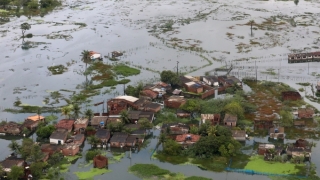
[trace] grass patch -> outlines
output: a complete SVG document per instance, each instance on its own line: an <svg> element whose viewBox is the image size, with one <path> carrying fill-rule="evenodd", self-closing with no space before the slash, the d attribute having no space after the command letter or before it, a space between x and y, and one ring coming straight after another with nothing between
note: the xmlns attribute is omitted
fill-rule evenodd
<svg viewBox="0 0 320 180"><path fill-rule="evenodd" d="M188 162L188 157L182 156L171 156L165 155L161 153L157 154L153 156L155 157L161 161L162 162L168 162L172 164L183 164L187 162Z"/></svg>
<svg viewBox="0 0 320 180"><path fill-rule="evenodd" d="M310 86L310 83L306 82L308 83L295 83L302 86Z"/></svg>
<svg viewBox="0 0 320 180"><path fill-rule="evenodd" d="M192 177L188 177L183 180L212 180L209 178L202 177L196 176L190 176Z"/></svg>
<svg viewBox="0 0 320 180"><path fill-rule="evenodd" d="M297 174L301 175L299 170L300 168L306 166L303 164L298 164L286 163L276 162L264 161L263 156L253 156L245 167L245 169L248 169L260 172L272 173L277 174L293 174L297 175Z"/></svg>
<svg viewBox="0 0 320 180"><path fill-rule="evenodd" d="M134 75L136 75L140 74L140 70L138 69L132 68L123 64L117 64L119 65L115 65L113 68L113 71L118 75L120 75L126 77Z"/></svg>
<svg viewBox="0 0 320 180"><path fill-rule="evenodd" d="M213 171L220 172L224 171L225 169L228 165L228 159L224 157L221 157L217 156L212 158L206 159L194 159L190 162L193 164L195 164L199 166L200 168Z"/></svg>
<svg viewBox="0 0 320 180"><path fill-rule="evenodd" d="M170 171L168 170L162 169L157 166L153 164L136 164L132 166L128 169L136 175L143 178L150 178L154 176L160 177L164 177L164 175L169 174L170 174Z"/></svg>
<svg viewBox="0 0 320 180"><path fill-rule="evenodd" d="M63 65L58 65L54 66L49 66L48 69L53 75L62 74L68 70L68 68Z"/></svg>
<svg viewBox="0 0 320 180"><path fill-rule="evenodd" d="M104 168L104 169L91 168L90 171L78 172L74 172L80 180L85 180L94 178L95 176L104 174L108 172L110 172L112 171Z"/></svg>
<svg viewBox="0 0 320 180"><path fill-rule="evenodd" d="M233 168L239 169L243 169L247 164L250 160L250 156L245 154L240 154L232 158L232 163L230 167Z"/></svg>

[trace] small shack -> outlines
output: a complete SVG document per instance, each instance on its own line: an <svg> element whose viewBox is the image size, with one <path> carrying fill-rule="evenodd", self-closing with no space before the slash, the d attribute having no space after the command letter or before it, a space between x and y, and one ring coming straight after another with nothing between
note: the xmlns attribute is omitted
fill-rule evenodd
<svg viewBox="0 0 320 180"><path fill-rule="evenodd" d="M98 155L94 157L93 162L93 167L96 168L101 168L99 169L104 168L108 168L108 158L104 156L100 155Z"/></svg>
<svg viewBox="0 0 320 180"><path fill-rule="evenodd" d="M126 141L128 136L128 134L123 132L115 132L110 140L110 146L113 147L121 147L121 148L125 146L126 145Z"/></svg>
<svg viewBox="0 0 320 180"><path fill-rule="evenodd" d="M277 139L284 139L284 127L272 127L274 128L270 128L269 133L270 138Z"/></svg>
<svg viewBox="0 0 320 180"><path fill-rule="evenodd" d="M274 149L275 149L275 145L271 144L259 144L258 150L258 154L260 155L264 155L269 151L267 150Z"/></svg>
<svg viewBox="0 0 320 180"><path fill-rule="evenodd" d="M283 101L288 100L294 101L297 100L301 100L302 98L299 92L291 91L284 91L286 92L282 92L282 97Z"/></svg>
<svg viewBox="0 0 320 180"><path fill-rule="evenodd" d="M246 132L243 130L232 130L232 136L235 140L240 141L245 141L246 139Z"/></svg>

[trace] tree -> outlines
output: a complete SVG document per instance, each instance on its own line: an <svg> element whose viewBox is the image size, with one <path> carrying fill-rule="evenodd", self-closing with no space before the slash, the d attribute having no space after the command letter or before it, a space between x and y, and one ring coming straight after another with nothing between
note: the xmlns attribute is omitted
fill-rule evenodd
<svg viewBox="0 0 320 180"><path fill-rule="evenodd" d="M294 4L297 5L298 5L299 1L300 0L294 0Z"/></svg>
<svg viewBox="0 0 320 180"><path fill-rule="evenodd" d="M70 107L66 106L61 108L61 112L62 114L61 115L65 116L65 117L70 119L71 109Z"/></svg>
<svg viewBox="0 0 320 180"><path fill-rule="evenodd" d="M123 129L124 124L121 122L111 122L113 123L108 123L107 128L108 129L112 132L121 132Z"/></svg>
<svg viewBox="0 0 320 180"><path fill-rule="evenodd" d="M88 74L87 69L87 64L91 62L90 53L88 50L83 50L81 54L82 58L81 59L85 64L86 65L85 68L85 75L86 79L85 84L85 89L87 89L88 85L88 76L87 78Z"/></svg>
<svg viewBox="0 0 320 180"><path fill-rule="evenodd" d="M20 26L21 31L22 29L22 35L23 39L25 36L24 35L26 30L27 30L31 29L31 25L27 23L22 23Z"/></svg>
<svg viewBox="0 0 320 180"><path fill-rule="evenodd" d="M153 125L147 118L142 118L138 120L138 124L139 124L141 128L146 129L150 129L154 126Z"/></svg>
<svg viewBox="0 0 320 180"><path fill-rule="evenodd" d="M140 93L143 89L143 85L144 87L143 83L138 83L137 87L136 85L135 87L130 85L126 87L125 92L125 94L130 96L139 97Z"/></svg>
<svg viewBox="0 0 320 180"><path fill-rule="evenodd" d="M210 126L207 131L208 136L216 136L217 131L216 126Z"/></svg>
<svg viewBox="0 0 320 180"><path fill-rule="evenodd" d="M49 157L48 161L47 161L50 166L53 166L57 164L65 157L62 156L64 155L59 152L56 152L54 153Z"/></svg>
<svg viewBox="0 0 320 180"><path fill-rule="evenodd" d="M31 156L34 143L32 139L28 138L26 138L22 140L22 143L20 153L22 158L26 160L27 159Z"/></svg>
<svg viewBox="0 0 320 180"><path fill-rule="evenodd" d="M55 130L56 129L54 125L50 125L46 126L43 126L38 128L36 132L36 133L39 138L46 139L50 137L50 136Z"/></svg>
<svg viewBox="0 0 320 180"><path fill-rule="evenodd" d="M39 162L41 162L42 161L44 157L44 153L41 151L41 147L39 145L35 144L33 144L31 149L29 157L27 158L28 160L29 161L34 163Z"/></svg>
<svg viewBox="0 0 320 180"><path fill-rule="evenodd" d="M280 121L281 125L285 127L289 127L293 125L293 116L291 112L282 110L280 112Z"/></svg>
<svg viewBox="0 0 320 180"><path fill-rule="evenodd" d="M40 107L37 109L38 119L40 122L40 116L42 112L42 108Z"/></svg>
<svg viewBox="0 0 320 180"><path fill-rule="evenodd" d="M228 104L224 107L224 111L229 114L237 116L238 118L242 118L244 115L244 110L242 106L237 102L232 102Z"/></svg>
<svg viewBox="0 0 320 180"><path fill-rule="evenodd" d="M17 141L13 140L12 140L10 144L8 146L12 152L13 151L15 154L19 154L20 152L21 147L18 143Z"/></svg>
<svg viewBox="0 0 320 180"><path fill-rule="evenodd" d="M252 33L253 28L254 27L252 27L254 23L255 25L255 21L254 20L250 20L249 22L251 27L251 37L253 35L253 31Z"/></svg>
<svg viewBox="0 0 320 180"><path fill-rule="evenodd" d="M11 180L18 180L23 176L24 172L24 171L23 167L17 166L13 166L12 165L11 170L8 175L8 178Z"/></svg>
<svg viewBox="0 0 320 180"><path fill-rule="evenodd" d="M158 142L160 145L161 143L164 148L164 143L166 142L167 138L167 134L165 133L161 133L159 137L158 138Z"/></svg>
<svg viewBox="0 0 320 180"><path fill-rule="evenodd" d="M191 113L198 112L201 110L200 104L198 100L194 99L188 99L185 104L181 105L180 107L181 109Z"/></svg>
<svg viewBox="0 0 320 180"><path fill-rule="evenodd" d="M196 126L191 126L190 129L190 133L193 134L198 134L199 132L199 128Z"/></svg>
<svg viewBox="0 0 320 180"><path fill-rule="evenodd" d="M2 165L0 163L0 176L1 178L4 173L5 172Z"/></svg>
<svg viewBox="0 0 320 180"><path fill-rule="evenodd" d="M100 139L98 137L94 136L90 136L88 139L88 143L92 145L90 146L93 147L97 146L98 143L100 143Z"/></svg>
<svg viewBox="0 0 320 180"><path fill-rule="evenodd" d="M179 78L177 74L172 71L168 70L169 71L163 70L165 71L162 71L160 75L162 83L163 82L168 83L172 85L177 85L179 81Z"/></svg>
<svg viewBox="0 0 320 180"><path fill-rule="evenodd" d="M73 114L76 120L77 119L78 119L80 114L82 114L80 106L77 104L73 104L73 109L72 107Z"/></svg>
<svg viewBox="0 0 320 180"><path fill-rule="evenodd" d="M120 118L123 124L127 124L130 123L128 111L126 110L122 110L120 113Z"/></svg>
<svg viewBox="0 0 320 180"><path fill-rule="evenodd" d="M221 156L225 157L229 157L229 155L228 151L225 146L226 145L222 145L219 147L219 151L221 155Z"/></svg>
<svg viewBox="0 0 320 180"><path fill-rule="evenodd" d="M163 148L163 153L167 155L176 156L181 154L182 150L181 145L179 144L175 141L171 139L168 139L165 143L164 141L165 146Z"/></svg>
<svg viewBox="0 0 320 180"><path fill-rule="evenodd" d="M32 163L30 167L30 169L32 173L33 179L40 179L40 177L43 173L43 170L46 165L44 162L34 162L36 163Z"/></svg>
<svg viewBox="0 0 320 180"><path fill-rule="evenodd" d="M93 115L93 111L91 109L87 109L85 112L85 115L88 119L92 119L91 118Z"/></svg>

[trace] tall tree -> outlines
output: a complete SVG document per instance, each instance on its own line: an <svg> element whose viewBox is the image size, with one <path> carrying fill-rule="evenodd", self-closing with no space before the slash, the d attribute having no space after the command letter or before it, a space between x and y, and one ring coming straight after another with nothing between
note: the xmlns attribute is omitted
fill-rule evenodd
<svg viewBox="0 0 320 180"><path fill-rule="evenodd" d="M24 138L22 141L22 143L20 153L22 158L26 160L31 156L32 152L32 151L34 144L33 140L29 138Z"/></svg>
<svg viewBox="0 0 320 180"><path fill-rule="evenodd" d="M91 62L90 53L88 50L83 50L81 54L81 59L85 64L86 65L85 68L85 75L86 79L85 87L87 90L88 84L88 75L87 68L87 64Z"/></svg>
<svg viewBox="0 0 320 180"><path fill-rule="evenodd" d="M18 180L23 176L24 172L24 171L23 167L17 166L13 166L12 165L11 170L8 175L8 178L11 180Z"/></svg>
<svg viewBox="0 0 320 180"><path fill-rule="evenodd" d="M46 164L43 162L34 162L36 163L32 163L30 167L30 169L32 173L33 179L40 179L40 177L43 173L43 169L45 168Z"/></svg>
<svg viewBox="0 0 320 180"><path fill-rule="evenodd" d="M153 125L147 118L142 118L138 120L138 124L139 124L141 128L146 129L150 129L154 126Z"/></svg>
<svg viewBox="0 0 320 180"><path fill-rule="evenodd" d="M123 124L127 124L130 123L128 111L124 110L120 112L120 118Z"/></svg>
<svg viewBox="0 0 320 180"><path fill-rule="evenodd" d="M202 109L201 108L199 100L193 99L188 99L185 104L184 104L180 107L181 109L191 113L192 114L196 112L198 112Z"/></svg>
<svg viewBox="0 0 320 180"><path fill-rule="evenodd" d="M300 0L294 0L294 4L297 5L298 5L299 1Z"/></svg>
<svg viewBox="0 0 320 180"><path fill-rule="evenodd" d="M99 142L100 144L100 139L98 137L94 136L90 136L88 139L88 143L91 144L91 147L96 147Z"/></svg>
<svg viewBox="0 0 320 180"><path fill-rule="evenodd" d="M217 131L216 126L210 126L207 130L207 132L208 136L216 136Z"/></svg>
<svg viewBox="0 0 320 180"><path fill-rule="evenodd" d="M66 106L61 108L61 112L62 114L61 115L65 116L65 117L70 119L71 110L70 107Z"/></svg>
<svg viewBox="0 0 320 180"><path fill-rule="evenodd" d="M32 146L32 147L30 151L30 154L28 158L29 161L34 163L39 162L41 162L42 161L44 157L44 153L41 151L41 147L39 145L35 144L33 145Z"/></svg>
<svg viewBox="0 0 320 180"><path fill-rule="evenodd" d="M224 107L224 111L229 114L236 116L239 118L243 117L244 115L244 110L242 106L241 107L240 103L233 101L235 102L232 102L228 104Z"/></svg>
<svg viewBox="0 0 320 180"><path fill-rule="evenodd" d="M40 116L42 112L42 108L40 106L37 110L38 118L40 122Z"/></svg>
<svg viewBox="0 0 320 180"><path fill-rule="evenodd" d="M31 25L27 23L23 23L20 25L20 29L22 30L22 36L24 39L24 35L26 31L27 30L31 29Z"/></svg>
<svg viewBox="0 0 320 180"><path fill-rule="evenodd" d="M280 121L281 125L285 127L289 127L293 125L293 116L291 112L282 110L280 112Z"/></svg>
<svg viewBox="0 0 320 180"><path fill-rule="evenodd" d="M73 104L73 109L72 107L73 114L76 120L77 119L78 119L80 114L82 114L80 106L77 104Z"/></svg>
<svg viewBox="0 0 320 180"><path fill-rule="evenodd" d="M9 5L10 1L11 0L0 0L0 6L2 6L5 10L6 8L6 6Z"/></svg>

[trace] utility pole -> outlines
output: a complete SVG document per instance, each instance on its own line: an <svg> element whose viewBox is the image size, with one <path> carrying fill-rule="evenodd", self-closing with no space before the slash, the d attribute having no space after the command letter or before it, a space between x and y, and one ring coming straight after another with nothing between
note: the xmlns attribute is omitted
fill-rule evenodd
<svg viewBox="0 0 320 180"><path fill-rule="evenodd" d="M123 91L124 95L126 95L125 92L125 84L123 84Z"/></svg>
<svg viewBox="0 0 320 180"><path fill-rule="evenodd" d="M279 83L280 71L279 67L278 70L278 83Z"/></svg>
<svg viewBox="0 0 320 180"><path fill-rule="evenodd" d="M103 114L105 109L104 107L105 101L106 100L103 100Z"/></svg>
<svg viewBox="0 0 320 180"><path fill-rule="evenodd" d="M179 68L178 67L179 61L177 61L177 75L179 75L179 70L178 72Z"/></svg>
<svg viewBox="0 0 320 180"><path fill-rule="evenodd" d="M255 59L255 64L256 76L256 82L257 80L257 70L256 61Z"/></svg>

